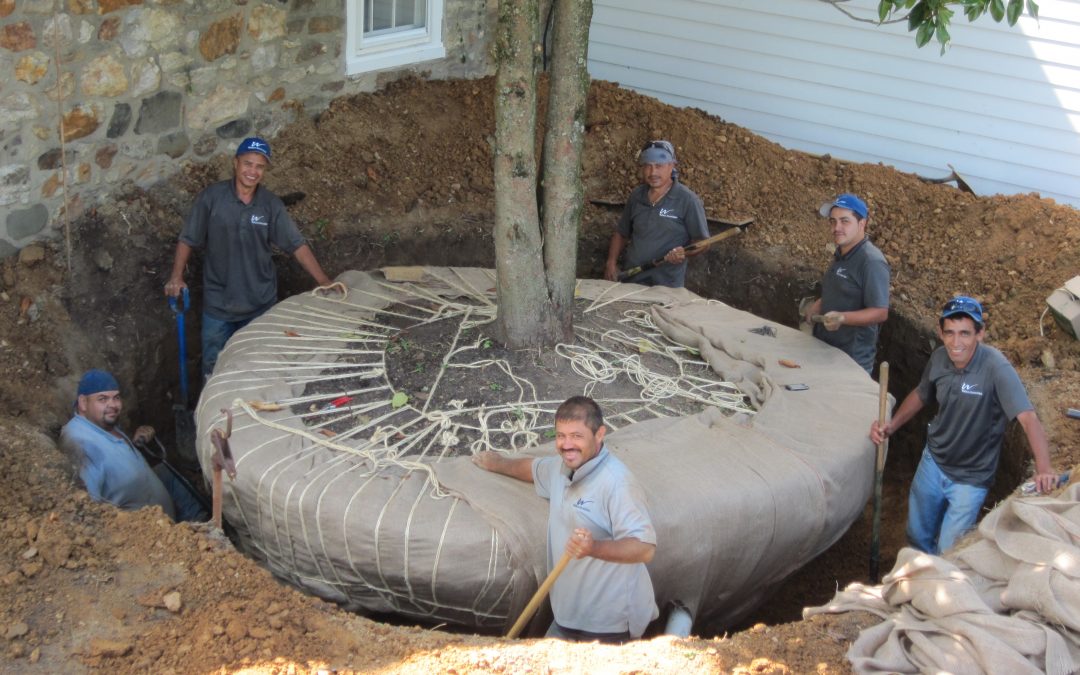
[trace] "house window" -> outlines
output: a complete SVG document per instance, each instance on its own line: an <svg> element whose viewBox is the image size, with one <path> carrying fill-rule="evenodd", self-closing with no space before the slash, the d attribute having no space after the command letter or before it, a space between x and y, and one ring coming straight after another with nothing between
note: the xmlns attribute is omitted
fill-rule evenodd
<svg viewBox="0 0 1080 675"><path fill-rule="evenodd" d="M442 17L444 0L346 0L348 21L346 69L349 75L380 70L444 58L446 53L441 39Z"/></svg>

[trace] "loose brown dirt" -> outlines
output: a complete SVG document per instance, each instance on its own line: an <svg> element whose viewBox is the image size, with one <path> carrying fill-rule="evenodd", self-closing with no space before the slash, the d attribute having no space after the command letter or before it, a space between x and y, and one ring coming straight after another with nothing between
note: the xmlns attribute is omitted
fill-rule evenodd
<svg viewBox="0 0 1080 675"><path fill-rule="evenodd" d="M874 622L863 613L795 621L799 605L823 602L837 585L864 579L870 511L833 550L786 585L756 619L766 621L724 638L682 640L659 638L617 648L500 639L378 623L346 613L285 586L204 529L172 525L157 511L126 513L92 502L72 484L54 439L70 412L75 380L86 367L110 367L125 385L129 426L150 420L168 437L177 390L175 328L160 292L182 220L197 190L229 173L228 157L190 167L149 191L122 185L72 226L70 270L63 241L27 248L0 269L0 460L5 468L0 483L0 668L7 672L476 672L847 672L843 654L860 627ZM713 218L756 218L751 231L692 261L691 289L738 304L747 298L758 310L793 324L778 296L809 288L827 264L827 234L815 208L840 190L860 193L872 207L871 233L893 267L893 312L883 338L897 362L926 358L936 307L956 291L980 297L988 306L988 338L1017 364L1051 438L1055 467L1070 468L1080 459L1080 423L1064 417L1066 407L1080 407L1080 345L1040 316L1048 293L1080 271L1080 212L1034 195L977 197L878 165L856 164L790 151L700 111L672 108L607 83L594 82L590 99L584 178L588 198L621 201L636 182L634 152L649 138L669 138L678 149L682 180L701 195ZM302 115L274 141L275 163L266 181L279 194L304 193L291 209L330 274L390 264L492 265L492 81L429 82L411 79L392 84L379 93L338 100L316 119ZM599 277L615 211L588 206L579 247L579 275ZM882 569L888 571L902 539L906 466L899 459L886 493ZM285 288L309 286L293 262L280 262ZM893 393L903 395L919 373L899 366Z"/></svg>

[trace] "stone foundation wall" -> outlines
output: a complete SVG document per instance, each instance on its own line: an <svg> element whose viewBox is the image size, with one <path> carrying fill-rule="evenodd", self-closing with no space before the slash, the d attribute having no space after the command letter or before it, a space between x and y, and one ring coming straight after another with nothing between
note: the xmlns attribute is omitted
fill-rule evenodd
<svg viewBox="0 0 1080 675"><path fill-rule="evenodd" d="M388 72L345 76L345 5L343 0L287 0L276 2L239 0L0 0L0 185L0 259L36 240L52 236L60 229L65 209L72 220L117 182L128 180L147 186L177 171L185 161L201 160L219 152L231 152L242 137L257 134L270 137L298 114L317 114L336 96L373 90L406 72L423 72L434 78L485 76L492 71L488 42L494 10L493 0L446 0L442 27L446 58Z"/></svg>

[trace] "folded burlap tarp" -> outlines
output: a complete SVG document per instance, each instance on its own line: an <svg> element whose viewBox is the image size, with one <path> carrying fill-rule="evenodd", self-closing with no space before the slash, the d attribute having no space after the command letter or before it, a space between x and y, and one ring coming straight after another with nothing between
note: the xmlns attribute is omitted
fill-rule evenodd
<svg viewBox="0 0 1080 675"><path fill-rule="evenodd" d="M911 673L924 672L1024 674L1035 673L1064 674L1080 672L1080 484L1075 483L1057 497L1009 498L984 518L972 542L944 558L905 548L881 586L850 585L825 606L803 610L805 615L862 610L881 616L883 622L863 631L847 653L856 673Z"/></svg>
<svg viewBox="0 0 1080 675"><path fill-rule="evenodd" d="M257 412L239 402L297 400L304 387L296 372L326 370L343 335L390 303L477 294L488 298L495 279L489 270L450 268L398 268L379 273L349 272L338 278L350 287L348 300L295 295L252 323L230 341L199 403L199 459L209 468L209 429L223 426L222 407L236 414L232 443L239 476L226 484L225 514L243 546L281 578L351 608L503 630L511 624L544 576L547 505L529 485L478 470L466 457L432 457L415 466L378 453L379 443L354 438L321 438L288 409ZM582 280L577 295L602 302L619 298L651 309L653 323L671 339L697 349L722 379L735 383L749 398L757 414L726 416L714 407L685 418L660 418L622 427L607 436L610 449L630 467L646 490L658 538L657 553L649 568L661 607L678 600L700 619L734 623L769 595L779 582L834 543L860 514L872 490L874 453L866 431L877 413L877 386L847 355L797 331L685 291ZM526 452L539 456L555 451L549 441ZM807 391L787 391L783 384L807 384ZM750 330L771 327L773 336Z"/></svg>

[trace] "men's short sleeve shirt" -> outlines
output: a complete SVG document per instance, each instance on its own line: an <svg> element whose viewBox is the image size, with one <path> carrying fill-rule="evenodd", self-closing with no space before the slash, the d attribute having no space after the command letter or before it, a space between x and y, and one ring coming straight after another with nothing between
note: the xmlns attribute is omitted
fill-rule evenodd
<svg viewBox="0 0 1080 675"><path fill-rule="evenodd" d="M261 185L257 188L250 204L245 204L237 197L232 179L210 185L198 195L180 236L180 241L194 248L204 249L204 311L215 318L225 321L244 321L260 315L277 301L277 277L272 258L273 246L291 255L305 242L280 199Z"/></svg>
<svg viewBox="0 0 1080 675"><path fill-rule="evenodd" d="M1016 371L1000 351L985 344L979 344L969 363L962 371L954 368L943 345L933 352L917 388L918 395L925 405L938 403L938 412L928 426L927 445L934 459L946 476L959 483L990 488L994 479L1006 424L1022 412L1034 409Z"/></svg>
<svg viewBox="0 0 1080 675"><path fill-rule="evenodd" d="M79 477L94 500L107 502L123 509L135 509L155 505L160 506L169 517L175 519L174 504L166 488L142 456L123 432L119 437L109 433L80 415L76 415L62 428L60 446L76 466Z"/></svg>
<svg viewBox="0 0 1080 675"><path fill-rule="evenodd" d="M632 537L655 546L656 538L643 490L627 467L604 447L595 457L572 474L557 455L533 460L532 471L537 494L550 501L547 548L549 571L562 555L567 541L577 527L589 528L595 541L617 540ZM645 563L615 563L587 557L570 562L551 589L551 602L556 622L563 627L596 633L628 633L637 638L658 614L653 588Z"/></svg>
<svg viewBox="0 0 1080 675"><path fill-rule="evenodd" d="M628 199L616 228L621 235L629 240L625 255L625 268L631 268L664 256L673 248L686 246L693 241L708 238L709 234L703 205L699 197L688 188L676 181L666 195L654 206L648 200L648 185L641 185L634 189ZM626 280L633 283L674 287L684 287L687 263L677 265L664 264Z"/></svg>
<svg viewBox="0 0 1080 675"><path fill-rule="evenodd" d="M832 311L855 311L868 308L887 308L889 303L890 268L883 253L865 238L843 256L838 248L822 282L821 308L822 314ZM880 325L862 326L841 325L837 331L829 331L821 324L815 324L813 332L815 337L846 352L868 372L873 368Z"/></svg>

